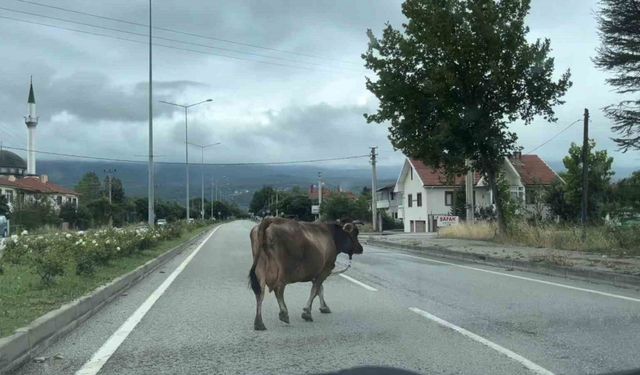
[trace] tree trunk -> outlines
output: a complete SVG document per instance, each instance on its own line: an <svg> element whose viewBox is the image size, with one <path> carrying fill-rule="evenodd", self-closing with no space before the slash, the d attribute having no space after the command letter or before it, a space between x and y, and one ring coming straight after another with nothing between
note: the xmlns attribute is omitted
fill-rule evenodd
<svg viewBox="0 0 640 375"><path fill-rule="evenodd" d="M499 193L497 182L496 173L495 171L489 171L487 174L489 184L495 204L496 219L498 228L498 234L505 234L507 229L503 214L502 198Z"/></svg>

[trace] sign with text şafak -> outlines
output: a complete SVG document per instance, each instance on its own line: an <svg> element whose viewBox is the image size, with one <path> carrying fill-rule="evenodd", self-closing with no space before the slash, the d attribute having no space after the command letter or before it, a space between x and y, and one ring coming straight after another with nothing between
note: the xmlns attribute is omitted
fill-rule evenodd
<svg viewBox="0 0 640 375"><path fill-rule="evenodd" d="M457 216L447 216L441 215L437 217L437 228L451 226L459 224L459 217Z"/></svg>

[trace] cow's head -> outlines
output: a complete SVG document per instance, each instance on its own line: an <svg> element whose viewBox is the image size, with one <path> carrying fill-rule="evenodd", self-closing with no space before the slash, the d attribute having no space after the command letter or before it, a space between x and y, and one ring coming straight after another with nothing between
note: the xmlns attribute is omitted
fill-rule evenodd
<svg viewBox="0 0 640 375"><path fill-rule="evenodd" d="M362 245L358 242L358 235L359 231L355 223L347 223L341 226L336 224L336 229L334 233L334 239L338 252L342 252L348 254L350 258L354 254L363 254L363 249Z"/></svg>

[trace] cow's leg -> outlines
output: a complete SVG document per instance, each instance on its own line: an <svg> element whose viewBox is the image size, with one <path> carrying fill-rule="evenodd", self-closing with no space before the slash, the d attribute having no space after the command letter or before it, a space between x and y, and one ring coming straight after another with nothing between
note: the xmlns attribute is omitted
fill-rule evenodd
<svg viewBox="0 0 640 375"><path fill-rule="evenodd" d="M252 268L250 272L250 278L251 286L254 292L256 300L256 315L254 321L254 330L267 330L263 322L261 314L262 303L263 301L266 289L266 284L264 278L256 272L255 268Z"/></svg>
<svg viewBox="0 0 640 375"><path fill-rule="evenodd" d="M331 313L331 311L324 299L323 292L323 284L320 284L318 288L318 294L320 302L320 309L319 309L321 313Z"/></svg>
<svg viewBox="0 0 640 375"><path fill-rule="evenodd" d="M256 314L254 322L254 329L257 330L266 330L266 328L264 324L262 319L261 312L262 304L265 292L264 286L260 293L256 295Z"/></svg>
<svg viewBox="0 0 640 375"><path fill-rule="evenodd" d="M284 293L285 285L283 285L283 286L275 288L275 290L274 290L279 306L280 310L279 315L279 319L286 323L290 323L289 319L288 310L285 303L284 298Z"/></svg>
<svg viewBox="0 0 640 375"><path fill-rule="evenodd" d="M306 305L303 309L302 318L306 321L313 321L311 313L311 309L313 300L317 294L319 285L316 280L314 281L311 289L309 298Z"/></svg>

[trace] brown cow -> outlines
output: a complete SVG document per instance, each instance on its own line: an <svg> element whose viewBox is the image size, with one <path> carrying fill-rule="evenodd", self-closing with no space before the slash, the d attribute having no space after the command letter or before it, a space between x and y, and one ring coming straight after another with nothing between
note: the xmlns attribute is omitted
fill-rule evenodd
<svg viewBox="0 0 640 375"><path fill-rule="evenodd" d="M357 238L358 230L355 224L349 223L344 225L319 223L310 223L278 218L267 218L252 229L250 236L252 245L253 263L249 275L250 285L256 297L256 315L254 323L255 330L266 330L261 315L261 308L266 286L275 293L280 308L279 319L289 324L289 315L284 299L284 289L287 284L312 281L311 293L306 305L303 309L302 318L307 321L312 321L311 308L314 297L319 296L321 313L331 313L324 299L322 282L330 275L339 252L344 252L351 258L353 254L361 254L363 249Z"/></svg>

